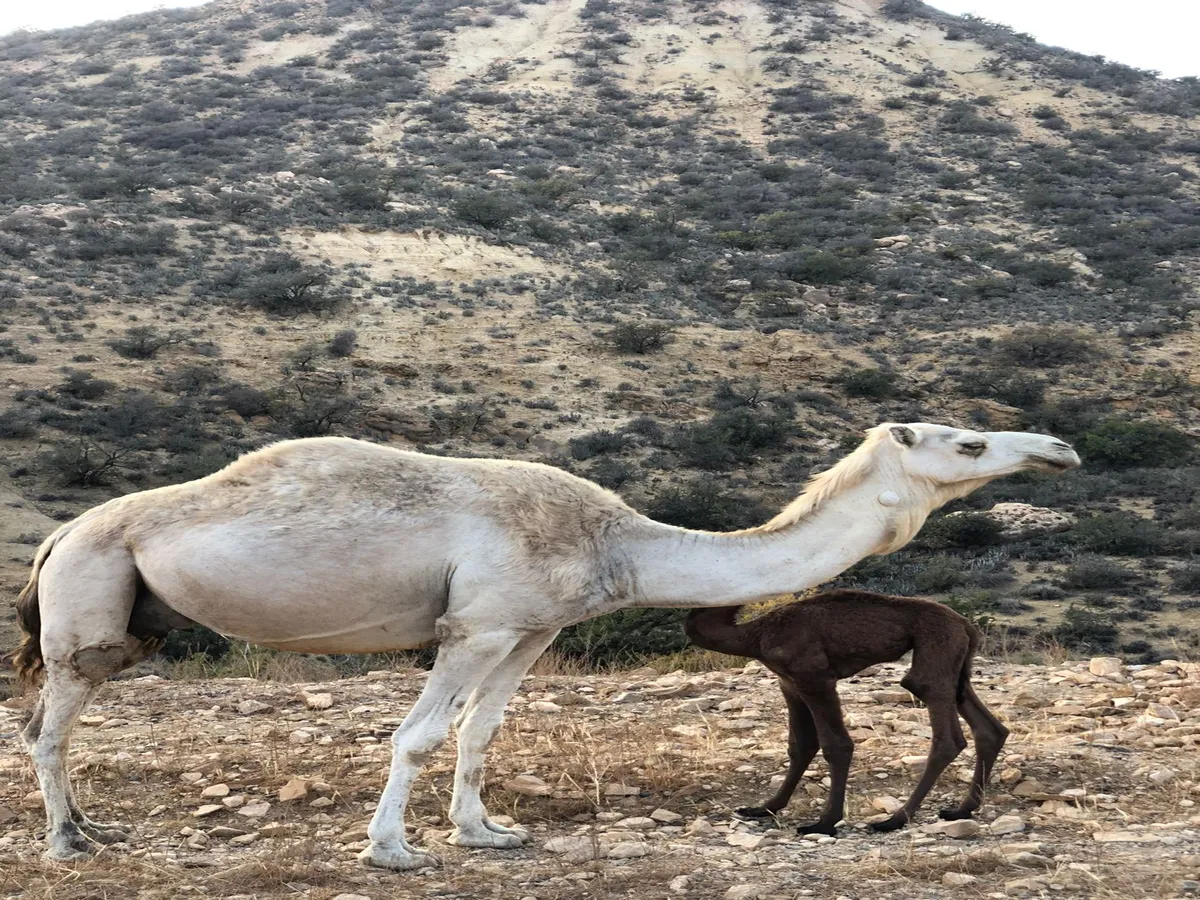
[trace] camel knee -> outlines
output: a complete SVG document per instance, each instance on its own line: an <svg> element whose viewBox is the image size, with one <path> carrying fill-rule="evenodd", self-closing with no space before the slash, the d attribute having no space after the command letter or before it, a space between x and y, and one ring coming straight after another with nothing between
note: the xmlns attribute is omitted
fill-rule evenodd
<svg viewBox="0 0 1200 900"><path fill-rule="evenodd" d="M41 733L44 719L44 700L39 698L32 712L21 733L22 743L27 751L31 752Z"/></svg>
<svg viewBox="0 0 1200 900"><path fill-rule="evenodd" d="M70 659L70 663L73 670L93 685L98 685L133 663L137 657L132 653L130 644L139 645L137 639L131 637L124 641L103 644L81 648L73 653Z"/></svg>
<svg viewBox="0 0 1200 900"><path fill-rule="evenodd" d="M429 727L405 728L403 725L394 732L392 737L393 751L396 756L403 759L410 765L418 769L424 767L437 749L444 741L448 733L448 727Z"/></svg>

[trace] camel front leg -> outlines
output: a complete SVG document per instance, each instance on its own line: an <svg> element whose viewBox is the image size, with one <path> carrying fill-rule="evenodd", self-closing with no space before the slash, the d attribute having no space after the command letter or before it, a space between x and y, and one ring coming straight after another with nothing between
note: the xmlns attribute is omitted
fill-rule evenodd
<svg viewBox="0 0 1200 900"><path fill-rule="evenodd" d="M439 864L435 856L409 846L405 836L404 816L412 784L429 757L444 740L452 723L462 710L471 695L491 672L507 657L519 640L518 635L506 631L456 636L441 645L435 665L417 702L392 737L393 755L388 780L368 829L369 844L358 857L365 864L389 869L406 870Z"/></svg>
<svg viewBox="0 0 1200 900"><path fill-rule="evenodd" d="M518 848L530 840L529 832L520 828L512 829L491 822L480 796L483 780L483 768L487 749L499 730L508 704L528 670L559 633L555 630L531 634L523 638L504 661L488 676L471 697L458 729L458 758L450 816L457 828L448 839L450 843L463 847L507 849Z"/></svg>

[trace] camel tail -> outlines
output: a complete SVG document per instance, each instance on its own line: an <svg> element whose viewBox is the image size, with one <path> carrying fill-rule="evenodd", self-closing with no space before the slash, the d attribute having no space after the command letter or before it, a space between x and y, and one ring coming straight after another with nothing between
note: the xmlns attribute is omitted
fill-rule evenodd
<svg viewBox="0 0 1200 900"><path fill-rule="evenodd" d="M44 541L35 555L31 574L28 582L18 595L16 602L17 619L24 634L21 646L4 658L10 661L16 671L18 682L27 685L36 683L44 667L40 638L41 626L38 586L41 569L56 544L69 530L68 526L57 530Z"/></svg>

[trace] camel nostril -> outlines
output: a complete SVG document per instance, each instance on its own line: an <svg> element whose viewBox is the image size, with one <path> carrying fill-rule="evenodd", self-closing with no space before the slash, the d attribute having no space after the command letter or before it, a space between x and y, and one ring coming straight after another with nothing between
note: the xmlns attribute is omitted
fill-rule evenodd
<svg viewBox="0 0 1200 900"><path fill-rule="evenodd" d="M1060 441L1056 441L1053 445L1054 449L1064 451L1074 452L1072 446L1064 442Z"/></svg>

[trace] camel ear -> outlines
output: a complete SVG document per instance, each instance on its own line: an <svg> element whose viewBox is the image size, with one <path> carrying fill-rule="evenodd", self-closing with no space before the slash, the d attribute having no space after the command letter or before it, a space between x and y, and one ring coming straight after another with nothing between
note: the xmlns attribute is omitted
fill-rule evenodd
<svg viewBox="0 0 1200 900"><path fill-rule="evenodd" d="M907 426L901 425L893 425L889 430L892 437L896 442L906 447L913 447L917 441L916 433L912 429Z"/></svg>

